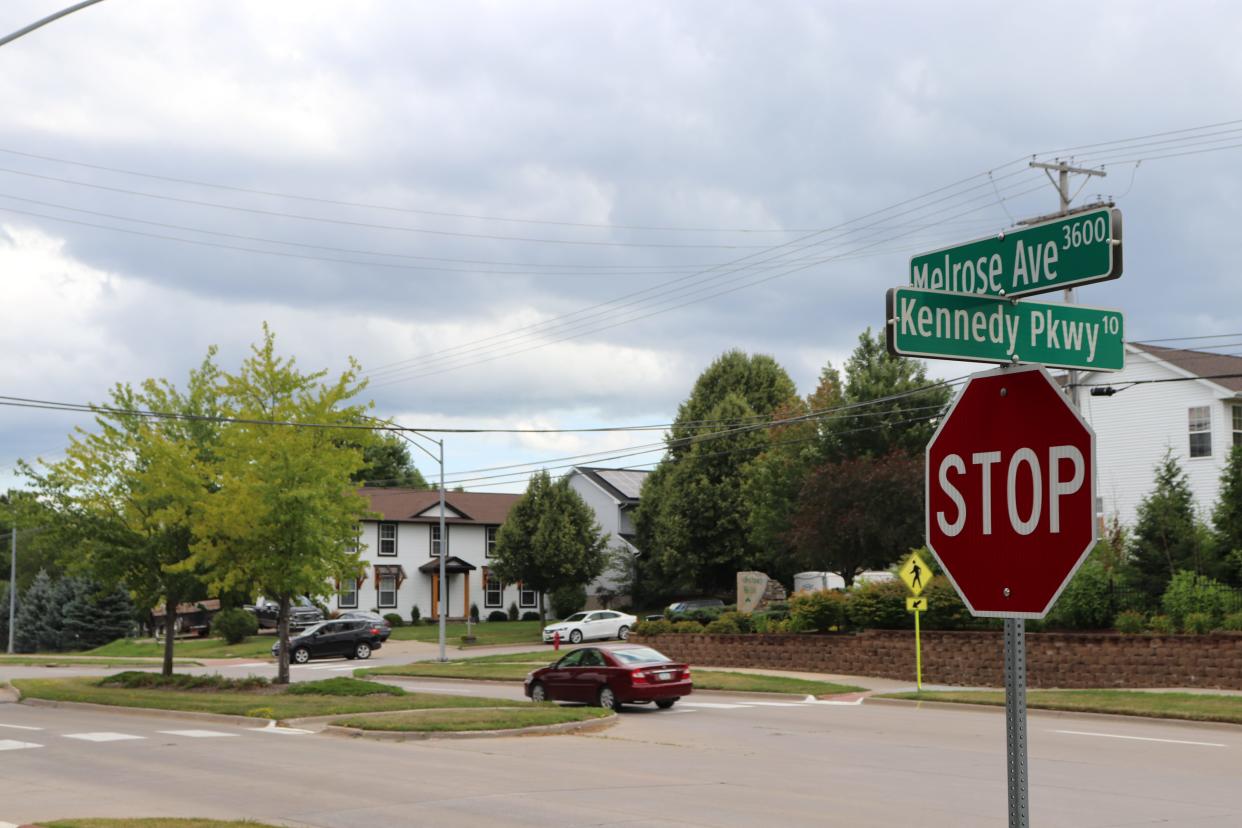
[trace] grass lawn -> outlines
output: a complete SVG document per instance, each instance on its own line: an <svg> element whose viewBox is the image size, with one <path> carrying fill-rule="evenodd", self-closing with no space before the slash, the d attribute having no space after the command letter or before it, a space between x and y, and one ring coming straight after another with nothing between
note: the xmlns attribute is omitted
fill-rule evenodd
<svg viewBox="0 0 1242 828"><path fill-rule="evenodd" d="M270 636L250 636L237 645L230 645L221 638L193 639L179 640L175 643L174 652L176 656L194 658L271 658L271 647L276 638ZM111 657L141 657L162 658L164 644L150 639L119 639L90 651L87 655Z"/></svg>
<svg viewBox="0 0 1242 828"><path fill-rule="evenodd" d="M548 650L478 657L444 663L436 662L418 662L400 666L365 668L355 671L355 676L392 675L504 681L520 681L533 669L544 666L566 653L565 648L558 653ZM699 669L693 669L693 687L701 690L826 695L859 691L864 688L807 679Z"/></svg>
<svg viewBox="0 0 1242 828"><path fill-rule="evenodd" d="M430 708L524 706L526 702L445 695L401 692L396 695L335 695L306 692L311 681L283 687L267 687L249 691L227 690L179 690L113 687L100 686L101 679L85 677L57 679L16 679L11 682L25 697L59 701L84 702L125 707L218 713L280 719L363 712L409 710ZM330 691L334 688L324 682L323 687Z"/></svg>
<svg viewBox="0 0 1242 828"><path fill-rule="evenodd" d="M90 666L125 667L143 667L158 666L158 662L94 657L80 657L67 654L49 654L43 655L33 654L31 655L0 655L0 665L42 666L55 667ZM199 663L182 659L173 659L176 666L201 666Z"/></svg>
<svg viewBox="0 0 1242 828"><path fill-rule="evenodd" d="M276 828L267 824L247 820L239 821L226 821L205 819L183 818L127 818L123 819L75 819L36 823L43 828L234 828Z"/></svg>
<svg viewBox="0 0 1242 828"><path fill-rule="evenodd" d="M1031 708L1083 712L1104 713L1242 724L1242 696L1164 692L1145 692L1118 690L1027 690L1027 706ZM1004 706L1004 691L963 691L928 691L912 693L886 694L879 697Z"/></svg>
<svg viewBox="0 0 1242 828"><path fill-rule="evenodd" d="M553 705L541 705L509 710L433 710L406 712L378 717L362 717L337 720L332 724L368 730L412 732L450 732L515 729L539 725L549 725L603 718L610 715L610 711L594 708L565 708Z"/></svg>
<svg viewBox="0 0 1242 828"><path fill-rule="evenodd" d="M493 646L519 644L528 644L535 645L541 643L541 627L538 621L519 621L515 622L485 622L472 625L472 633L478 640L468 645L462 645L461 638L466 635L466 622L451 622L446 624L446 644L453 646ZM395 640L412 640L433 643L439 642L439 623L427 622L416 626L393 627L391 638Z"/></svg>

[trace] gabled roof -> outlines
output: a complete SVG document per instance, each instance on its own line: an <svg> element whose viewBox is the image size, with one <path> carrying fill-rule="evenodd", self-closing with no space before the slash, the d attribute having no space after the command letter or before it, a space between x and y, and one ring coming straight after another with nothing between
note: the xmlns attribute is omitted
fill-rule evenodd
<svg viewBox="0 0 1242 828"><path fill-rule="evenodd" d="M592 481L622 505L637 505L640 499L642 485L651 472L646 470L626 469L611 469L607 468L578 466L576 470Z"/></svg>
<svg viewBox="0 0 1242 828"><path fill-rule="evenodd" d="M402 488L389 488L367 487L358 491L369 499L371 511L379 513L379 520L422 523L438 523L439 490L424 491ZM497 525L504 523L510 510L521 495L505 493L445 492L446 523Z"/></svg>
<svg viewBox="0 0 1242 828"><path fill-rule="evenodd" d="M1242 356L1237 356L1201 351L1161 347L1147 344L1128 343L1133 347L1190 374L1203 378L1212 377L1208 381L1236 393L1242 393ZM1228 377L1218 376L1225 374L1235 374L1240 376Z"/></svg>

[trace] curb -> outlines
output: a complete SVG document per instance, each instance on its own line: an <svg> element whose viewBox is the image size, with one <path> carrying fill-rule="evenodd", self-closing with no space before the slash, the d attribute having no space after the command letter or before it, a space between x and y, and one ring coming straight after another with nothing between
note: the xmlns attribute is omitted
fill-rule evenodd
<svg viewBox="0 0 1242 828"><path fill-rule="evenodd" d="M446 731L429 732L407 731L372 731L329 724L320 732L339 737L368 739L380 741L421 741L433 739L475 739L520 736L555 735L570 733L592 732L609 728L615 725L618 719L617 713L613 712L603 718L549 725L539 725L503 730L450 732ZM387 715L394 711L386 711L380 714L361 714L370 716ZM512 709L508 708L474 708L479 709Z"/></svg>
<svg viewBox="0 0 1242 828"><path fill-rule="evenodd" d="M1216 721L1138 715L1134 714L1060 710L1028 706L1027 715L1047 716L1054 718L1077 719L1096 721L1113 721L1119 719L1139 723L1157 723L1174 727L1189 728L1210 728L1236 733L1242 730L1242 724ZM965 712L976 710L1002 715L1006 713L1004 704L981 704L962 702L885 698L877 697L866 697L865 705L882 704L905 706L928 707L943 710L954 710Z"/></svg>
<svg viewBox="0 0 1242 828"><path fill-rule="evenodd" d="M83 702L60 701L30 698L21 700L22 704L38 707L77 709L86 711L118 713L125 715L143 715L174 719L189 719L199 721L211 721L223 723L256 725L261 726L265 723L275 723L273 719L195 711L180 711L157 708L145 708L107 705Z"/></svg>

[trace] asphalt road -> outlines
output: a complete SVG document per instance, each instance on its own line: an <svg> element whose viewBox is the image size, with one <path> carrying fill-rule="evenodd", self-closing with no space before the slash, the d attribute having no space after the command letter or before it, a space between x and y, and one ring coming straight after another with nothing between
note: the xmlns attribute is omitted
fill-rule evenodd
<svg viewBox="0 0 1242 828"><path fill-rule="evenodd" d="M0 704L0 822L17 823L68 816L208 816L316 826L803 826L1004 826L1007 812L1003 714L990 709L881 703L826 704L701 693L666 711L629 708L609 731L581 735L389 743L186 719ZM1186 826L1208 828L1241 826L1242 728L1033 712L1029 718L1032 826ZM476 683L420 680L405 684L411 689L513 696L518 688ZM311 676L311 667L300 667L294 676Z"/></svg>

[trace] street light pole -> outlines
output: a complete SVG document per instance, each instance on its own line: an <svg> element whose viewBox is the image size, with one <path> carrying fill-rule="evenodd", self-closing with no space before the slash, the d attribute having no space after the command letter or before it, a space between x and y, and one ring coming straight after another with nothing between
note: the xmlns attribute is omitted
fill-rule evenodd
<svg viewBox="0 0 1242 828"><path fill-rule="evenodd" d="M11 528L11 558L9 590L9 617L7 650L8 654L13 654L15 650L15 611L17 600L17 527L15 521Z"/></svg>
<svg viewBox="0 0 1242 828"><path fill-rule="evenodd" d="M439 529L440 533L439 590L441 600L438 607L439 635L439 653L441 662L446 662L446 609L448 605L446 575L447 537L445 522L445 497L444 464L443 454L444 450L444 442L441 438L439 445L440 484L439 491Z"/></svg>
<svg viewBox="0 0 1242 828"><path fill-rule="evenodd" d="M8 35L0 37L0 47L64 16L102 1L103 0L83 0L83 1L47 16Z"/></svg>

